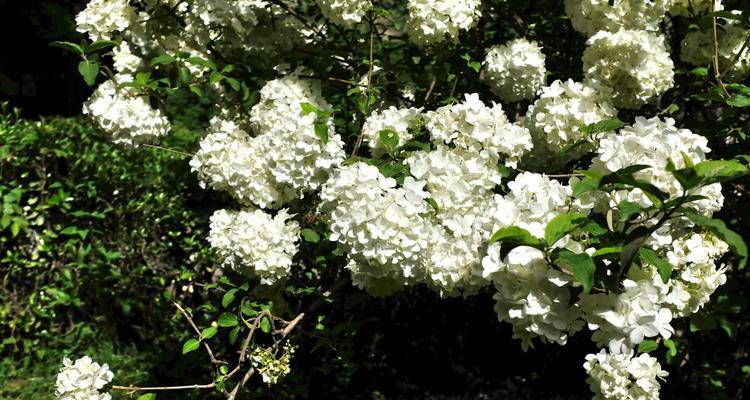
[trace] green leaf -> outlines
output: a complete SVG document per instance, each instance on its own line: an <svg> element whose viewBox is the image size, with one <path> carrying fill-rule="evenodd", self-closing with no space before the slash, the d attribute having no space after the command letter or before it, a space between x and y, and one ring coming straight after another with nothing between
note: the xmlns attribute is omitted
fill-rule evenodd
<svg viewBox="0 0 750 400"><path fill-rule="evenodd" d="M230 344L234 344L237 340L239 335L240 330L240 326L237 326L230 330L228 337L229 335Z"/></svg>
<svg viewBox="0 0 750 400"><path fill-rule="evenodd" d="M621 128L627 125L626 123L616 118L614 119L610 119L587 125L581 128L580 132L585 135L588 135L605 132L611 132Z"/></svg>
<svg viewBox="0 0 750 400"><path fill-rule="evenodd" d="M324 121L316 121L314 125L314 131L316 136L321 139L321 140L323 144L327 144L329 139L328 130L328 126L326 122Z"/></svg>
<svg viewBox="0 0 750 400"><path fill-rule="evenodd" d="M638 203L632 202L626 200L622 200L618 205L619 216L619 220L622 222L628 221L632 216L644 210Z"/></svg>
<svg viewBox="0 0 750 400"><path fill-rule="evenodd" d="M665 284L669 281L672 271L672 267L670 263L666 260L659 256L655 251L651 249L643 246L640 250L640 257L643 262L653 266L656 268L662 280Z"/></svg>
<svg viewBox="0 0 750 400"><path fill-rule="evenodd" d="M716 219L709 218L691 211L687 211L686 215L692 222L702 227L707 229L713 233L720 239L725 242L738 258L739 260L738 268L742 269L746 266L748 257L748 251L747 246L741 236L735 232L729 229L723 221Z"/></svg>
<svg viewBox="0 0 750 400"><path fill-rule="evenodd" d="M734 107L741 108L750 106L750 96L742 94L734 93L726 100L726 104Z"/></svg>
<svg viewBox="0 0 750 400"><path fill-rule="evenodd" d="M596 267L591 256L585 253L576 254L568 250L562 250L558 255L555 261L557 265L573 272L575 280L582 284L584 293L589 293L594 285Z"/></svg>
<svg viewBox="0 0 750 400"><path fill-rule="evenodd" d="M676 345L672 339L664 339L663 342L664 346L667 347L669 356L672 357L676 356L677 353L677 349Z"/></svg>
<svg viewBox="0 0 750 400"><path fill-rule="evenodd" d="M738 161L728 160L709 160L695 164L693 168L698 176L702 178L704 185L719 182L724 182L736 179L743 176L750 174L750 169Z"/></svg>
<svg viewBox="0 0 750 400"><path fill-rule="evenodd" d="M586 216L580 213L564 213L553 218L547 225L545 231L545 240L549 246L551 246L563 237L581 226L586 222L587 218Z"/></svg>
<svg viewBox="0 0 750 400"><path fill-rule="evenodd" d="M707 76L708 72L708 68L704 67L697 67L688 72L695 76L699 77L703 77Z"/></svg>
<svg viewBox="0 0 750 400"><path fill-rule="evenodd" d="M82 48L78 45L74 43L63 41L55 41L51 43L50 42L50 46L59 48L73 52L83 57L84 53L84 52Z"/></svg>
<svg viewBox="0 0 750 400"><path fill-rule="evenodd" d="M97 76L99 72L99 63L97 62L86 60L82 60L78 66L78 70L85 82L89 86L94 86Z"/></svg>
<svg viewBox="0 0 750 400"><path fill-rule="evenodd" d="M164 65L173 63L177 61L177 59L170 55L168 55L164 54L166 55L162 55L152 58L150 61L150 65L153 66L160 65L164 64Z"/></svg>
<svg viewBox="0 0 750 400"><path fill-rule="evenodd" d="M717 323L714 317L703 312L699 312L690 316L690 330L691 332L711 330L715 329L717 327Z"/></svg>
<svg viewBox="0 0 750 400"><path fill-rule="evenodd" d="M203 329L200 336L201 340L209 339L216 335L218 331L217 328L213 327L208 327L204 329Z"/></svg>
<svg viewBox="0 0 750 400"><path fill-rule="evenodd" d="M622 252L623 248L621 247L614 246L612 247L605 247L597 250L592 254L592 258L602 257L607 258L616 258L613 256L618 255Z"/></svg>
<svg viewBox="0 0 750 400"><path fill-rule="evenodd" d="M191 85L189 88L191 92L202 98L205 97L205 94L203 90L199 87L195 85Z"/></svg>
<svg viewBox="0 0 750 400"><path fill-rule="evenodd" d="M218 317L218 322L219 326L224 327L233 327L237 325L238 325L238 319L236 315L231 313L223 313Z"/></svg>
<svg viewBox="0 0 750 400"><path fill-rule="evenodd" d="M241 84L237 79L229 77L225 77L225 80L230 86L234 91L239 92L241 89Z"/></svg>
<svg viewBox="0 0 750 400"><path fill-rule="evenodd" d="M178 68L179 82L183 84L184 86L188 86L191 84L192 80L192 75L190 71L187 67L182 66Z"/></svg>
<svg viewBox="0 0 750 400"><path fill-rule="evenodd" d="M305 228L300 231L300 233L305 242L312 243L316 243L320 242L321 238L319 234L315 231L309 228Z"/></svg>
<svg viewBox="0 0 750 400"><path fill-rule="evenodd" d="M217 68L215 64L212 61L198 57L190 57L186 59L186 63L187 62L194 65L199 66L215 71Z"/></svg>
<svg viewBox="0 0 750 400"><path fill-rule="evenodd" d="M304 115L307 115L311 113L317 113L318 110L317 107L310 103L304 102L300 104L302 111Z"/></svg>
<svg viewBox="0 0 750 400"><path fill-rule="evenodd" d="M439 208L438 204L434 198L428 197L429 198L425 198L425 201L433 208L436 213L439 212Z"/></svg>
<svg viewBox="0 0 750 400"><path fill-rule="evenodd" d="M509 243L514 243L518 245L523 245L538 248L543 248L543 244L542 241L532 235L531 233L524 229L516 226L512 226L500 229L493 234L488 242L488 245L498 242Z"/></svg>
<svg viewBox="0 0 750 400"><path fill-rule="evenodd" d="M183 344L182 350L182 354L186 354L195 350L200 346L200 342L198 339L192 338L191 338Z"/></svg>
<svg viewBox="0 0 750 400"><path fill-rule="evenodd" d="M394 131L389 129L379 131L379 137L385 148L388 153L392 155L394 154L398 146L399 142L399 137L398 133Z"/></svg>
<svg viewBox="0 0 750 400"><path fill-rule="evenodd" d="M226 308L226 307L232 303L235 298L238 291L238 289L234 288L229 290L223 295L222 300L222 307Z"/></svg>
<svg viewBox="0 0 750 400"><path fill-rule="evenodd" d="M269 319L265 316L263 316L260 322L260 326L261 330L265 333L270 333L271 329L271 327Z"/></svg>
<svg viewBox="0 0 750 400"><path fill-rule="evenodd" d="M141 395L136 399L138 400L155 400L156 398L156 394L154 393L146 393L142 395Z"/></svg>
<svg viewBox="0 0 750 400"><path fill-rule="evenodd" d="M656 341L652 340L643 340L643 341L639 343L637 352L642 353L648 353L657 349L658 348L658 344Z"/></svg>
<svg viewBox="0 0 750 400"><path fill-rule="evenodd" d="M97 40L88 46L86 50L87 53L92 53L106 49L112 47L120 45L118 42L110 40Z"/></svg>

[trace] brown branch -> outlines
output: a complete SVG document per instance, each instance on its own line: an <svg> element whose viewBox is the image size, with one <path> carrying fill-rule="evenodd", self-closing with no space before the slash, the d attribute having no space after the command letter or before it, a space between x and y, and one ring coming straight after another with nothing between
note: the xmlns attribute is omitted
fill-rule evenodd
<svg viewBox="0 0 750 400"><path fill-rule="evenodd" d="M190 325L200 338L201 332L184 308L180 306L177 302L172 302L178 310L187 320ZM226 362L217 360L215 357L213 352L210 347L206 341L201 340L212 363L216 365L217 364L227 364Z"/></svg>
<svg viewBox="0 0 750 400"><path fill-rule="evenodd" d="M712 36L713 54L712 58L714 70L714 78L721 88L725 96L730 96L724 84L721 79L721 73L719 64L718 43L717 18L715 14L715 0L711 0L710 5L710 11L712 14Z"/></svg>
<svg viewBox="0 0 750 400"><path fill-rule="evenodd" d="M374 27L371 13L369 13L368 18L370 27L369 40L369 68L367 76L367 82L365 104L366 109L369 109L369 104L371 92L371 85L374 61ZM352 153L352 157L356 156L362 143L364 135L364 123L362 123ZM363 116L365 119L367 116Z"/></svg>
<svg viewBox="0 0 750 400"><path fill-rule="evenodd" d="M215 383L208 384L196 384L192 385L172 386L143 387L129 386L121 386L113 385L110 390L116 390L127 391L131 394L137 392L163 391L178 390L210 389L215 388Z"/></svg>
<svg viewBox="0 0 750 400"><path fill-rule="evenodd" d="M733 57L731 61L726 70L720 73L720 77L722 77L726 74L732 71L742 53L747 49L750 44L750 35L748 35L742 46L738 52Z"/></svg>
<svg viewBox="0 0 750 400"><path fill-rule="evenodd" d="M432 93L436 83L437 75L437 73L431 82L431 83L425 96L424 100L425 104L429 99Z"/></svg>

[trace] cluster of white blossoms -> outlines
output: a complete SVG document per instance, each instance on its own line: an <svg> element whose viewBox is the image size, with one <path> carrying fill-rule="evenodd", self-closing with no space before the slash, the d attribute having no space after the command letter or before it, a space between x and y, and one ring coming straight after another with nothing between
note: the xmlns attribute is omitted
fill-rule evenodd
<svg viewBox="0 0 750 400"><path fill-rule="evenodd" d="M541 95L528 110L523 123L529 130L534 144L529 156L531 165L551 169L560 168L567 162L578 158L590 152L598 142L595 135L587 137L581 131L582 127L616 117L617 112L609 101L606 87L593 88L585 84L569 80L565 82L556 79L550 86L543 88ZM567 152L561 151L567 147Z"/></svg>
<svg viewBox="0 0 750 400"><path fill-rule="evenodd" d="M687 17L691 15L691 12L696 15L710 11L712 1L714 4L714 10L718 11L723 10L723 6L720 0L672 0L669 9L669 13L674 16L682 16Z"/></svg>
<svg viewBox="0 0 750 400"><path fill-rule="evenodd" d="M629 30L624 29L614 32L600 31L589 39L582 58L586 80L593 86L606 86L612 89L612 104L617 107L636 109L665 92L673 86L674 66L666 47L664 37L644 30Z"/></svg>
<svg viewBox="0 0 750 400"><path fill-rule="evenodd" d="M372 4L370 0L317 0L319 6L323 15L333 22L347 27L351 27L360 22L365 14L372 8Z"/></svg>
<svg viewBox="0 0 750 400"><path fill-rule="evenodd" d="M293 257L297 253L300 228L298 221L290 220L291 216L286 209L279 210L274 217L261 210L244 209L239 211L223 210L216 210L210 219L209 243L222 262L224 267L259 277L262 284L273 284L289 275Z"/></svg>
<svg viewBox="0 0 750 400"><path fill-rule="evenodd" d="M689 130L677 128L673 119L669 118L662 120L657 117L649 118L637 117L633 125L625 127L618 132L605 134L600 140L597 155L592 161L591 169L604 175L632 165L647 165L652 167L634 173L635 178L643 179L675 198L683 194L683 189L681 185L666 168L669 161L678 169L688 167L686 159L695 164L706 160L706 153L710 152L705 137L694 134ZM723 197L720 183L690 189L689 194L703 196L707 198L688 204L699 212L709 215L723 206ZM627 192L613 192L606 207L614 208L620 201L625 200L637 203L643 207L648 207L654 205L642 190L636 188Z"/></svg>
<svg viewBox="0 0 750 400"><path fill-rule="evenodd" d="M414 130L418 129L422 124L422 108L404 108L400 109L392 106L381 111L375 111L365 120L362 130L364 137L367 141L373 156L377 158L386 153L386 149L379 135L382 130L391 130L397 133L399 138L398 146L401 146L412 139Z"/></svg>
<svg viewBox="0 0 750 400"><path fill-rule="evenodd" d="M130 146L137 147L141 144L152 142L168 133L170 129L170 122L159 109L152 108L147 97L133 94L127 87L117 90L116 84L110 80L101 84L83 106L83 114L88 115L97 126L109 134L115 143Z"/></svg>
<svg viewBox="0 0 750 400"><path fill-rule="evenodd" d="M522 156L532 147L531 138L528 129L510 122L499 104L493 103L491 107L487 107L479 98L478 94L466 94L464 102L441 107L436 110L425 113L426 125L434 143L458 147L476 153L483 158L489 157L503 161L508 167L515 167Z"/></svg>
<svg viewBox="0 0 750 400"><path fill-rule="evenodd" d="M484 60L485 76L492 90L502 101L513 102L525 99L529 100L534 98L545 83L546 70L545 65L545 56L536 42L520 38L509 42L503 45L497 45L490 48Z"/></svg>
<svg viewBox="0 0 750 400"><path fill-rule="evenodd" d="M460 30L467 30L474 26L481 15L481 0L465 0L461 1L447 0L409 0L407 6L409 14L406 25L410 40L420 46L434 45L447 39L456 40Z"/></svg>
<svg viewBox="0 0 750 400"><path fill-rule="evenodd" d="M75 19L78 32L84 33L88 33L89 38L94 41L103 39L107 40L111 39L115 33L125 31L136 17L136 12L134 8L130 6L128 0L91 0L83 11L77 15Z"/></svg>
<svg viewBox="0 0 750 400"><path fill-rule="evenodd" d="M244 204L254 204L262 208L277 208L318 188L328 177L328 173L344 159L343 143L339 135L333 133L333 123L329 117L325 123L328 130L327 142L315 134L316 113L304 114L302 104L307 103L321 110L330 110L330 106L320 96L319 89L294 76L290 75L269 82L261 90L261 101L250 110L249 122L257 136L252 136L229 118L214 118L207 134L201 141L199 150L190 162L192 169L197 172L203 186L207 184L217 190L226 190Z"/></svg>
<svg viewBox="0 0 750 400"><path fill-rule="evenodd" d="M107 364L101 365L95 362L88 356L84 356L74 362L67 358L63 359L63 366L57 376L55 393L58 400L111 400L111 395L107 393L100 393L99 390L112 381L114 375L109 369Z"/></svg>
<svg viewBox="0 0 750 400"><path fill-rule="evenodd" d="M633 352L618 354L608 354L604 349L597 354L587 354L584 367L589 376L587 382L594 393L593 400L659 400L659 392L660 386L658 379L662 379L669 375L666 371L662 370L658 360L645 353L635 356Z"/></svg>
<svg viewBox="0 0 750 400"><path fill-rule="evenodd" d="M730 22L717 31L718 40L717 47L719 58L719 63L723 79L728 82L736 82L741 81L750 75L750 53L744 50L746 40L750 34L750 30L745 29L737 24ZM690 32L686 35L681 44L681 60L696 66L709 66L713 56L713 32L709 29Z"/></svg>
<svg viewBox="0 0 750 400"><path fill-rule="evenodd" d="M258 370L264 383L270 386L274 385L291 371L291 359L296 349L293 345L286 343L283 348L283 354L277 359L273 351L256 346L249 355L249 359L254 368Z"/></svg>
<svg viewBox="0 0 750 400"><path fill-rule="evenodd" d="M657 31L661 22L673 0L565 0L565 7L566 13L570 18L574 29L590 36L600 31L616 31L620 29L627 29Z"/></svg>

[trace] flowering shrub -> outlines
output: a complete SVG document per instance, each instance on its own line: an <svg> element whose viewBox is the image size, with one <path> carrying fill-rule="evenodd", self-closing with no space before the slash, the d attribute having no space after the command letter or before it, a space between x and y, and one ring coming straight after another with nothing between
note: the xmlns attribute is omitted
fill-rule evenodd
<svg viewBox="0 0 750 400"><path fill-rule="evenodd" d="M193 388L216 389L232 400L257 371L267 385L278 383L293 367L291 333L327 296L320 276L330 270L348 270L333 286L350 283L374 296L387 296L414 286L424 286L444 297L469 297L486 290L494 293L496 318L509 324L524 350L542 344L566 345L573 335L588 335L600 352L584 357L590 388L600 399L659 398L660 381L669 375L649 353L662 346L675 353L676 319L699 313L727 278L726 270L745 267L748 253L742 238L714 216L725 204L721 186L750 174L747 155L725 160L706 158L711 151L707 138L671 118L680 108L660 104L676 84L675 32L662 26L678 18L709 18L712 48L706 55L704 38L696 32L684 36L682 60L699 65L711 63L714 74L698 97L734 108L750 107L750 89L740 83L728 84L721 79L724 72L736 82L745 76L746 21L742 13L723 11L714 3L667 1L565 1L565 10L574 29L588 36L578 72L549 63L563 51L555 42L523 37L518 29L499 33L491 22L499 8L476 1L410 0L389 9L390 2L260 0L256 1L132 2L96 0L78 16L78 30L89 35L92 44L57 43L81 55L80 73L91 86L103 79L83 110L118 144L134 147L163 138L170 126L161 104L177 92L210 100L217 109L189 164L203 186L232 195L239 211L218 210L210 219L209 245L222 262L221 273L233 277L206 284L226 287L221 303L226 310L204 328L195 324L193 311L175 304L196 334L183 343L183 354L203 348L214 366L214 381ZM282 292L303 290L286 283L300 273L320 279L319 300L294 314L288 304L277 307ZM222 327L240 356L231 364L218 357L211 340ZM129 393L176 389L128 386L112 386ZM247 296L250 281L264 289ZM497 99L476 83L484 78ZM430 69L427 81L414 66ZM112 70L104 57L112 49ZM234 359L236 350L218 355ZM698 68L692 75L710 76ZM448 75L436 90L440 74Z"/></svg>

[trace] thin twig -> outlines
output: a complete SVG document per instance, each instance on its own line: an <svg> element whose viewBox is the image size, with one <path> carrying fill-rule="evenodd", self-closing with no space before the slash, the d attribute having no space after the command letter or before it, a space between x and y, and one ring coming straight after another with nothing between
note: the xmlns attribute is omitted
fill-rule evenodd
<svg viewBox="0 0 750 400"><path fill-rule="evenodd" d="M143 387L129 386L119 386L115 385L111 387L111 390L116 390L127 391L131 394L137 392L163 391L178 390L210 389L215 388L215 383L211 383L209 384L196 384L192 385L172 386Z"/></svg>
<svg viewBox="0 0 750 400"><path fill-rule="evenodd" d="M306 27L311 30L321 38L323 42L327 42L327 38L323 35L322 31L310 23L307 19L281 0L269 0L270 2L279 6L301 22Z"/></svg>
<svg viewBox="0 0 750 400"><path fill-rule="evenodd" d="M432 93L436 83L437 75L437 73L431 82L431 83L425 96L424 101L426 103L427 103Z"/></svg>
<svg viewBox="0 0 750 400"><path fill-rule="evenodd" d="M173 303L178 310L187 320L190 325L200 338L201 332L184 308L180 306L177 302ZM213 364L227 364L226 362L217 360L215 357L213 352L210 347L206 341L201 341L203 344L210 359Z"/></svg>
<svg viewBox="0 0 750 400"><path fill-rule="evenodd" d="M368 19L370 27L369 42L369 68L367 76L367 82L365 104L366 108L369 108L371 85L374 61L374 30L372 16L370 12ZM359 133L352 152L352 157L356 156L363 140L364 134L364 124L362 122Z"/></svg>
<svg viewBox="0 0 750 400"><path fill-rule="evenodd" d="M722 77L726 74L732 71L742 53L747 49L750 44L750 35L748 35L742 46L738 52L738 53L734 55L731 61L726 70L720 73L720 77Z"/></svg>
<svg viewBox="0 0 750 400"><path fill-rule="evenodd" d="M180 151L155 145L147 144L143 144L144 147L167 151L187 157L191 157L191 159L194 155L192 154Z"/></svg>
<svg viewBox="0 0 750 400"><path fill-rule="evenodd" d="M715 0L711 0L710 5L710 11L712 14L712 36L713 54L712 58L714 70L714 78L721 88L725 96L730 96L724 84L721 79L721 73L719 64L718 43L717 18L715 14Z"/></svg>

